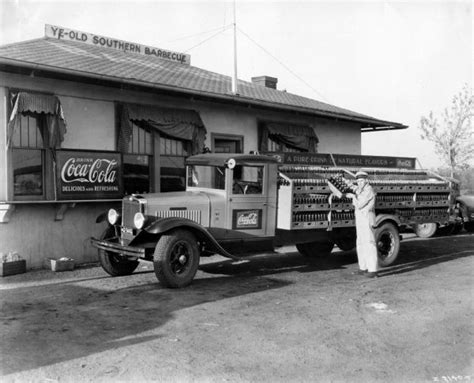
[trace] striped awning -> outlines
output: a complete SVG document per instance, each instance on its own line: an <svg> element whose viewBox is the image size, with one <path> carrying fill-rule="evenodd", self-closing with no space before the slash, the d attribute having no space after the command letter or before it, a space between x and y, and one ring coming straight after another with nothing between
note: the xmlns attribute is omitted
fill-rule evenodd
<svg viewBox="0 0 474 383"><path fill-rule="evenodd" d="M13 106L8 125L7 140L9 146L17 126L21 115L26 113L41 114L45 115L49 133L49 140L47 144L49 148L55 148L60 147L66 132L66 123L60 100L56 96L51 95L24 92L20 92L12 95Z"/></svg>

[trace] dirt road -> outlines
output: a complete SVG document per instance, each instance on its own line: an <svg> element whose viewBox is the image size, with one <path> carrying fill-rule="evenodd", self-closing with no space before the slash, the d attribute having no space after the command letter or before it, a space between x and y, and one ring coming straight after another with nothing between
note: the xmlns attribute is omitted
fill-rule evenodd
<svg viewBox="0 0 474 383"><path fill-rule="evenodd" d="M98 267L78 269L72 272L55 273L45 270L1 279L1 382L85 382L89 381L242 382L387 382L474 381L473 348L473 285L474 235L465 234L428 240L410 239L402 242L400 258L395 265L383 271L380 278L372 280L350 274L357 269L354 252L334 251L330 258L309 260L290 249L278 255L260 255L249 261L235 262L216 257L204 260L193 284L182 290L167 290L160 286L149 264L144 264L130 277L111 278Z"/></svg>

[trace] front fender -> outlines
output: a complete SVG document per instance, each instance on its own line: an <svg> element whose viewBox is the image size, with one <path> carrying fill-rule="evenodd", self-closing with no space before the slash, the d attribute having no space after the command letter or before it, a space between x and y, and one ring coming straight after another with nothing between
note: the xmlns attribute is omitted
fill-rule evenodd
<svg viewBox="0 0 474 383"><path fill-rule="evenodd" d="M226 251L209 232L208 230L194 221L185 218L177 217L170 217L166 218L159 218L147 225L143 230L144 232L155 235L162 235L171 230L177 228L187 228L196 234L198 238L207 242L211 245L212 250L223 256L236 260L241 260L242 258L236 256Z"/></svg>

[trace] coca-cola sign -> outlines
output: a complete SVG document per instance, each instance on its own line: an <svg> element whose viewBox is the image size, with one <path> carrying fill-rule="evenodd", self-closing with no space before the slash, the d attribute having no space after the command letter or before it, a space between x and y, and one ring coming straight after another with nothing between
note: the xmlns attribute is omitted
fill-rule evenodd
<svg viewBox="0 0 474 383"><path fill-rule="evenodd" d="M262 214L262 210L258 209L253 210L233 210L233 229L261 229Z"/></svg>
<svg viewBox="0 0 474 383"><path fill-rule="evenodd" d="M56 176L57 182L57 191L58 199L64 200L79 199L110 199L121 198L123 194L122 185L122 170L121 157L119 153L111 152L93 152L61 150L56 152L57 172Z"/></svg>

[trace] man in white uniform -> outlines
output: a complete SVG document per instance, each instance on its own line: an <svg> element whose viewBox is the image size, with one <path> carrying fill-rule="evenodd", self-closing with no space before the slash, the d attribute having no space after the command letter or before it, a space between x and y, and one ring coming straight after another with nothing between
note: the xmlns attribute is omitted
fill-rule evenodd
<svg viewBox="0 0 474 383"><path fill-rule="evenodd" d="M357 274L364 275L370 278L377 277L378 265L378 258L374 232L375 218L375 200L376 196L368 181L368 174L362 170L356 173L357 186L354 193L349 193L347 197L351 198L355 209L355 213L357 240L357 251L359 267Z"/></svg>

